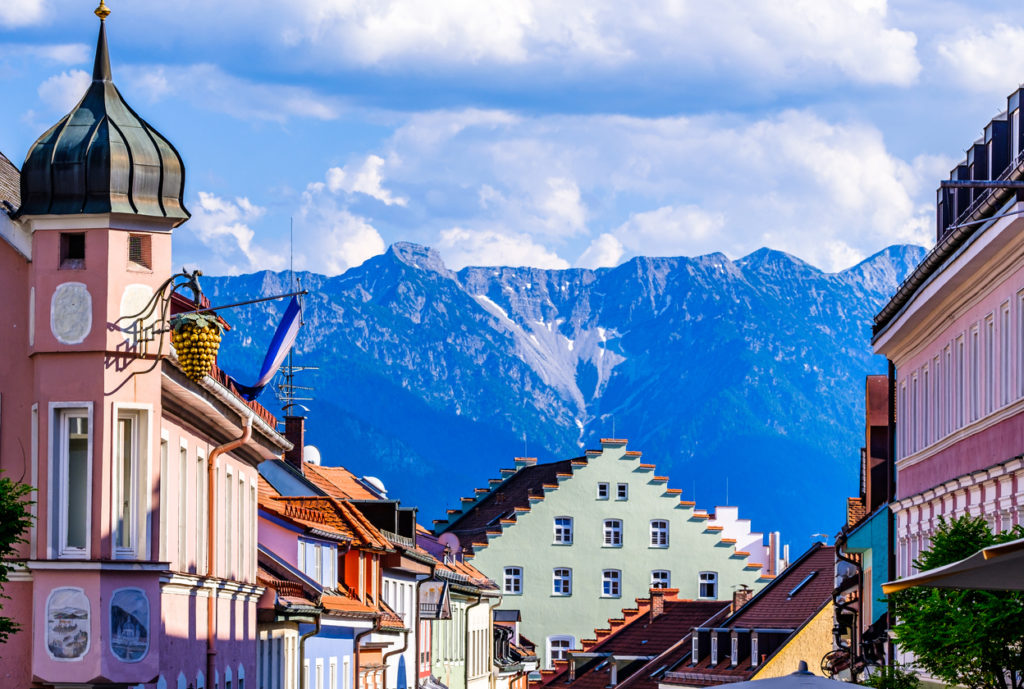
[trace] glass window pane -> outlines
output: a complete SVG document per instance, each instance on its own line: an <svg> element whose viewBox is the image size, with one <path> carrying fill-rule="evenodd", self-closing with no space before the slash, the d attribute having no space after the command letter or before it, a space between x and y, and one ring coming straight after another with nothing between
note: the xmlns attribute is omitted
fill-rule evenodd
<svg viewBox="0 0 1024 689"><path fill-rule="evenodd" d="M88 518L88 494L90 483L88 472L88 445L89 437L88 418L84 416L67 417L67 475L66 538L65 547L85 549L87 545L86 527Z"/></svg>

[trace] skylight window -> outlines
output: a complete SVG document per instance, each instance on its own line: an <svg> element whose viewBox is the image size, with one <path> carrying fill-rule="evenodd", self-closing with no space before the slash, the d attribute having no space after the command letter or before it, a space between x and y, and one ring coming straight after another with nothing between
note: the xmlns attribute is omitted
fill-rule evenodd
<svg viewBox="0 0 1024 689"><path fill-rule="evenodd" d="M788 593L788 598L791 598L795 595L804 587L819 573L815 570L810 573L795 587Z"/></svg>

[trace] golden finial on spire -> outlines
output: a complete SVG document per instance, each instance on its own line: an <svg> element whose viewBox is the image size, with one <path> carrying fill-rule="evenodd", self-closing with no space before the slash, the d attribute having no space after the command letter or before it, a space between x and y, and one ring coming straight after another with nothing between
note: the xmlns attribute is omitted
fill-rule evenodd
<svg viewBox="0 0 1024 689"><path fill-rule="evenodd" d="M110 9L106 6L104 0L100 0L100 4L99 5L94 12L95 15L100 18L101 21L105 21L105 20L111 13Z"/></svg>

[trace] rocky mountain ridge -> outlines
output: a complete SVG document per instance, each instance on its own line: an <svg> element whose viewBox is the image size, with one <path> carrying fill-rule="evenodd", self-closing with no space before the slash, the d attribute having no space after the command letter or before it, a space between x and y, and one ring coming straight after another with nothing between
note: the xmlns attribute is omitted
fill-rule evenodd
<svg viewBox="0 0 1024 689"><path fill-rule="evenodd" d="M813 532L835 533L841 525L845 496L858 492L858 452L862 439L864 375L885 372L885 362L870 352L870 320L924 253L920 247L892 246L841 273L825 273L788 254L764 248L735 261L717 253L691 258L637 257L614 268L553 270L531 268L473 267L451 272L434 250L409 243L402 243L335 278L305 272L296 276L310 293L304 300L304 323L296 348L295 363L320 369L298 375L316 391L308 405L308 442L319 446L325 462L382 478L392 496L419 507L426 525L523 454L546 461L578 456L601 437L624 437L701 508L736 503L758 531L778 530L801 551ZM269 302L225 314L235 329L224 338L222 362L243 382L254 375L285 304ZM265 273L204 279L204 288L214 303L289 291L288 273ZM260 401L276 409L269 390Z"/></svg>

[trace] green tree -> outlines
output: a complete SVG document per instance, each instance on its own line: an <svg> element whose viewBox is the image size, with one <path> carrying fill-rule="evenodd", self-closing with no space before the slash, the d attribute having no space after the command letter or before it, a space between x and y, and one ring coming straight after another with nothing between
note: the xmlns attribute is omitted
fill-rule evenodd
<svg viewBox="0 0 1024 689"><path fill-rule="evenodd" d="M12 568L12 564L9 558L16 553L16 544L27 542L24 536L32 521L30 510L32 502L28 497L33 489L27 485L16 482L6 477L0 476L0 611L2 611L2 599L11 599L3 591L3 584L7 582L9 573ZM18 632L20 625L13 619L0 615L0 643L6 642L10 633Z"/></svg>
<svg viewBox="0 0 1024 689"><path fill-rule="evenodd" d="M914 654L918 666L944 682L979 689L1024 689L1024 593L1012 592L916 587L893 594L890 599L898 622L894 629L899 647ZM940 525L933 538L931 549L923 552L915 564L921 572L961 560L990 545L1024 537L1024 530L1020 526L1001 534L993 534L983 519L964 516L949 522L940 517Z"/></svg>

